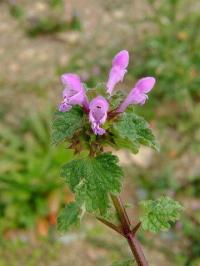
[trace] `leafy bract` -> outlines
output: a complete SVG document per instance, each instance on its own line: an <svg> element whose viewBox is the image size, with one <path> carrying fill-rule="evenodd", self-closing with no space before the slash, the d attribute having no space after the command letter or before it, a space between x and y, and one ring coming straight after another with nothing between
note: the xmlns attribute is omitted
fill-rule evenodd
<svg viewBox="0 0 200 266"><path fill-rule="evenodd" d="M58 230L61 231L65 231L69 229L72 225L76 225L79 223L80 217L80 209L79 205L75 202L70 202L72 203L67 204L60 212L58 216L57 221Z"/></svg>
<svg viewBox="0 0 200 266"><path fill-rule="evenodd" d="M142 226L144 230L148 230L155 233L161 231L165 231L169 229L171 225L169 223L174 222L179 219L180 214L183 208L178 202L168 197L164 197L164 196L154 201L152 200L141 201L141 206L143 211L143 215L141 217Z"/></svg>
<svg viewBox="0 0 200 266"><path fill-rule="evenodd" d="M53 144L57 144L61 142L66 138L70 138L73 137L74 133L82 128L83 124L83 112L79 106L74 106L67 112L61 112L57 111L55 114L55 116L52 125L52 142Z"/></svg>
<svg viewBox="0 0 200 266"><path fill-rule="evenodd" d="M61 171L61 176L64 177L67 183L71 189L75 194L76 200L79 204L85 204L86 211L93 212L97 212L101 215L106 215L109 207L109 193L116 193L120 192L121 186L121 182L122 172L121 168L117 165L118 158L110 153L104 153L95 157L87 157L83 159L74 160L64 165Z"/></svg>
<svg viewBox="0 0 200 266"><path fill-rule="evenodd" d="M125 92L121 90L119 90L115 92L114 93L111 98L109 102L111 109L116 109L120 104L123 98L125 98Z"/></svg>
<svg viewBox="0 0 200 266"><path fill-rule="evenodd" d="M130 149L133 153L137 153L139 150L140 144L142 144L153 148L157 150L158 150L158 144L157 144L154 136L146 121L141 117L137 115L132 112L128 112L121 114L121 115L120 119L113 124L114 141L116 146L119 148L125 148Z"/></svg>

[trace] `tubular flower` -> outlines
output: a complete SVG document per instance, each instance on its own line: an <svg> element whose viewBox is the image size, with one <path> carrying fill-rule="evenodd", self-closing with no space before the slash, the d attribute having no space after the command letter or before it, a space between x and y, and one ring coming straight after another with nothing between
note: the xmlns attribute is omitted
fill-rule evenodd
<svg viewBox="0 0 200 266"><path fill-rule="evenodd" d="M83 105L87 110L88 108L88 101L85 92L84 88L81 83L79 76L75 74L69 73L70 74L65 74L61 76L61 80L65 88L64 87L63 94L63 100L59 107L59 111L64 112L69 111L73 105Z"/></svg>
<svg viewBox="0 0 200 266"><path fill-rule="evenodd" d="M109 105L107 101L104 97L100 96L97 96L90 102L89 107L89 119L91 123L93 132L97 135L103 135L105 132L105 130L99 126L102 124L104 124L107 118L107 112L109 108Z"/></svg>
<svg viewBox="0 0 200 266"><path fill-rule="evenodd" d="M59 106L59 111L64 112L69 111L73 105L81 105L85 114L88 115L89 120L91 124L91 127L95 135L101 135L105 134L105 129L100 126L106 122L108 110L109 112L109 119L112 119L120 113L124 112L129 105L134 104L138 104L143 105L148 98L148 94L152 89L156 81L154 77L146 77L142 78L137 82L128 95L120 104L117 108L116 106L113 110L109 110L109 102L112 107L113 103L111 98L112 92L115 86L118 82L123 81L129 61L129 54L127 50L123 50L116 54L112 61L112 67L110 71L108 80L106 86L106 90L109 95L106 100L103 96L98 96L92 99L89 104L84 87L78 75L70 73L61 76L61 80L64 86L63 95L63 100ZM89 93L90 97L93 94ZM95 92L98 93L98 90Z"/></svg>
<svg viewBox="0 0 200 266"><path fill-rule="evenodd" d="M138 104L143 105L146 101L148 98L148 97L147 93L151 91L154 86L156 81L154 77L144 77L139 80L134 87L130 92L126 98L121 104L117 110L117 112L124 112L127 107L132 104Z"/></svg>
<svg viewBox="0 0 200 266"><path fill-rule="evenodd" d="M123 81L124 76L127 71L126 69L128 65L129 61L129 55L128 51L124 50L122 50L115 56L112 62L112 67L110 71L109 76L106 87L107 87L107 92L111 95L112 92L115 86L118 82Z"/></svg>

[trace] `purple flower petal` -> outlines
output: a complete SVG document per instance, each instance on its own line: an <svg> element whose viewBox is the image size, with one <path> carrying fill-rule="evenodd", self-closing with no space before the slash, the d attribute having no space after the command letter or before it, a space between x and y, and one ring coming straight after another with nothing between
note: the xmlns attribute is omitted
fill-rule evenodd
<svg viewBox="0 0 200 266"><path fill-rule="evenodd" d="M80 90L82 87L81 83L80 78L78 75L71 73L67 73L69 74L63 74L61 77L61 81L65 87L66 86L69 89L76 90Z"/></svg>
<svg viewBox="0 0 200 266"><path fill-rule="evenodd" d="M112 92L115 86L118 82L123 81L125 73L127 72L126 68L127 68L129 61L129 55L128 51L124 50L122 50L115 56L112 62L112 67L110 71L109 76L106 87L107 87L107 92L111 95Z"/></svg>
<svg viewBox="0 0 200 266"><path fill-rule="evenodd" d="M63 84L65 87L63 91L63 101L60 106L59 109L59 110L63 112L67 111L74 105L83 105L87 110L89 106L88 102L83 85L81 83L79 76L75 74L69 73L61 76L61 80Z"/></svg>
<svg viewBox="0 0 200 266"><path fill-rule="evenodd" d="M104 124L107 118L107 112L109 108L109 105L105 98L101 96L97 96L90 102L89 107L90 112L89 113L89 119L92 125L93 132L97 135L103 135L105 132L105 130L99 126L102 124Z"/></svg>
<svg viewBox="0 0 200 266"><path fill-rule="evenodd" d="M123 69L127 68L129 61L129 55L128 51L124 50L121 51L114 57L112 62L112 66L119 66L121 68L125 68Z"/></svg>
<svg viewBox="0 0 200 266"><path fill-rule="evenodd" d="M148 95L146 93L150 92L155 84L156 81L154 77L147 77L140 79L136 84L135 86L130 92L126 98L121 104L117 110L119 112L124 112L127 107L132 104L138 104L143 105L146 101L148 99Z"/></svg>
<svg viewBox="0 0 200 266"><path fill-rule="evenodd" d="M59 111L61 112L65 112L70 110L72 106L64 102L62 102L59 106Z"/></svg>
<svg viewBox="0 0 200 266"><path fill-rule="evenodd" d="M156 80L154 77L143 77L145 78L141 78L140 81L139 79L135 86L136 87L140 90L140 92L146 93L150 92L153 87L154 87Z"/></svg>

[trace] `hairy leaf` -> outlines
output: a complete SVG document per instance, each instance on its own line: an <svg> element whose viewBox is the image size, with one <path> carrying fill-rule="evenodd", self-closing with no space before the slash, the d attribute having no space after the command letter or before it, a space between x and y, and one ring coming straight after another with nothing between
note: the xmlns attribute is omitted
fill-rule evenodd
<svg viewBox="0 0 200 266"><path fill-rule="evenodd" d="M74 106L70 111L66 112L56 112L53 122L52 127L52 142L53 144L57 144L61 142L66 138L70 138L73 137L74 133L80 129L82 128L83 122L83 113L80 107L78 106Z"/></svg>
<svg viewBox="0 0 200 266"><path fill-rule="evenodd" d="M60 231L64 231L69 230L67 229L73 225L77 225L79 223L80 217L80 209L77 203L76 202L72 202L68 204L61 210L57 219L57 224L59 232Z"/></svg>
<svg viewBox="0 0 200 266"><path fill-rule="evenodd" d="M157 150L158 150L158 146L156 142L155 138L151 131L151 130L148 126L147 122L141 117L137 115L132 112L126 112L128 113L123 113L118 121L116 121L113 125L114 138L115 144L118 148L125 148L130 149L133 153L137 153L141 144L151 147Z"/></svg>
<svg viewBox="0 0 200 266"><path fill-rule="evenodd" d="M111 109L113 109L117 108L120 104L123 98L125 98L125 94L124 90L119 90L115 92L112 96L109 103L110 103Z"/></svg>
<svg viewBox="0 0 200 266"><path fill-rule="evenodd" d="M143 201L140 203L142 207L143 213L143 214L141 218L142 226L144 230L148 230L155 233L161 230L164 231L168 230L171 227L170 222L174 222L178 219L183 208L178 202L168 197L163 196L159 199L154 201L153 200L149 200Z"/></svg>
<svg viewBox="0 0 200 266"><path fill-rule="evenodd" d="M117 165L118 158L110 153L104 153L94 158L89 157L82 159L74 160L64 165L61 171L61 176L64 177L67 183L75 194L77 202L81 204L85 203L86 210L90 212L97 212L105 216L109 207L109 193L116 193L120 192L121 186L121 182L122 172L121 168Z"/></svg>

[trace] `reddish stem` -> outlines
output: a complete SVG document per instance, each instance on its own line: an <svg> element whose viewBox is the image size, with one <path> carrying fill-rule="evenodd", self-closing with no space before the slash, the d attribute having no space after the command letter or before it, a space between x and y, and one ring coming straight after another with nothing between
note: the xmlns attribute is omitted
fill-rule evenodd
<svg viewBox="0 0 200 266"><path fill-rule="evenodd" d="M136 235L136 231L139 229L140 223L139 223L135 226L133 230L131 228L131 224L125 208L120 198L120 197L112 195L111 196L112 200L120 220L122 229L124 234L124 236L127 240L129 244L131 250L138 265L139 266L147 266L149 265L146 259L142 250L140 242L137 240Z"/></svg>
<svg viewBox="0 0 200 266"><path fill-rule="evenodd" d="M146 259L142 250L141 244L140 243L134 234L130 233L131 234L128 234L126 238L127 238L129 245L133 254L138 265L139 266L147 266L149 265Z"/></svg>
<svg viewBox="0 0 200 266"><path fill-rule="evenodd" d="M106 220L102 218L98 217L96 218L107 226L109 227L121 235L125 237L121 226L117 226Z"/></svg>

